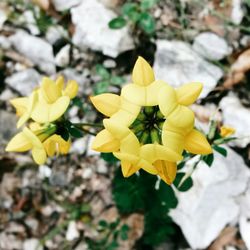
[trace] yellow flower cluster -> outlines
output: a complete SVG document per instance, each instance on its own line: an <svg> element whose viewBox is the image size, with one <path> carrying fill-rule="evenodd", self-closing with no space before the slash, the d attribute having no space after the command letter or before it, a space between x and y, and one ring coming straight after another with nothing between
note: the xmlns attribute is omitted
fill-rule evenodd
<svg viewBox="0 0 250 250"><path fill-rule="evenodd" d="M167 184L171 184L175 178L177 169L176 163L182 159L182 155L183 149L194 154L209 154L213 151L205 136L194 128L194 113L187 107L195 102L202 89L202 83L190 83L176 89L161 80L155 80L154 73L150 65L141 57L139 57L134 67L132 75L132 83L124 86L121 91L121 96L107 93L91 97L91 100L96 109L109 118L103 119L104 129L98 133L92 145L93 149L100 152L113 152L114 156L121 160L122 173L125 177L129 177L141 168L150 173L155 175L159 175Z"/></svg>
<svg viewBox="0 0 250 250"><path fill-rule="evenodd" d="M52 156L56 154L66 154L70 148L70 140L66 141L59 135L55 133L58 129L56 121L61 118L67 109L70 103L70 99L74 98L78 91L78 84L74 81L69 81L64 89L65 84L63 77L59 77L56 81L51 80L50 78L44 77L41 82L41 86L33 91L30 96L12 99L11 104L15 107L17 116L19 116L19 119L17 123L17 129L24 125L27 121L32 120L29 125L24 127L22 131L14 136L8 144L5 151L23 152L31 150L34 161L38 164L44 164L48 156Z"/></svg>

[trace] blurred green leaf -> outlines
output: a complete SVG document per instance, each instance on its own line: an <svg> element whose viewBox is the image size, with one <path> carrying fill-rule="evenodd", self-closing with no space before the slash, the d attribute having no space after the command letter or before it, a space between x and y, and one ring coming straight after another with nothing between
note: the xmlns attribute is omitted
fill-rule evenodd
<svg viewBox="0 0 250 250"><path fill-rule="evenodd" d="M179 173L177 173L176 178L173 184L174 184L177 189L182 192L185 192L189 190L193 185L193 181L191 177L189 177L184 181L180 187L179 186L180 183L182 179L185 175L185 173L181 172Z"/></svg>
<svg viewBox="0 0 250 250"><path fill-rule="evenodd" d="M141 13L139 21L139 25L144 31L145 32L148 34L153 34L155 31L156 24L154 19L151 14L144 12L142 13Z"/></svg>
<svg viewBox="0 0 250 250"><path fill-rule="evenodd" d="M100 224L98 225L104 228L108 227L108 225L107 221L103 220L100 220L98 224Z"/></svg>
<svg viewBox="0 0 250 250"><path fill-rule="evenodd" d="M109 163L114 163L118 162L118 159L111 153L101 153L101 158L108 162Z"/></svg>
<svg viewBox="0 0 250 250"><path fill-rule="evenodd" d="M121 16L116 18L115 18L111 20L108 24L111 29L118 29L122 28L127 24L126 20L122 17Z"/></svg>
<svg viewBox="0 0 250 250"><path fill-rule="evenodd" d="M212 166L213 160L214 162L214 157L213 152L212 154L206 155L203 156L202 159L209 167Z"/></svg>
<svg viewBox="0 0 250 250"><path fill-rule="evenodd" d="M123 15L128 17L130 21L135 22L137 22L139 19L140 18L139 7L137 3L125 3L122 7L122 13Z"/></svg>
<svg viewBox="0 0 250 250"><path fill-rule="evenodd" d="M151 8L155 5L156 5L159 0L141 0L140 7L143 11L147 10Z"/></svg>
<svg viewBox="0 0 250 250"><path fill-rule="evenodd" d="M123 224L123 225L120 230L120 236L122 240L127 240L128 239L128 235L129 227L127 224Z"/></svg>
<svg viewBox="0 0 250 250"><path fill-rule="evenodd" d="M97 64L95 68L96 72L102 79L102 80L106 80L110 78L110 74L108 70L101 64Z"/></svg>
<svg viewBox="0 0 250 250"><path fill-rule="evenodd" d="M217 145L213 145L213 149L225 157L227 156L227 150L226 149L222 147Z"/></svg>
<svg viewBox="0 0 250 250"><path fill-rule="evenodd" d="M96 95L101 94L107 92L108 92L108 88L110 84L108 81L99 81L101 82L97 82L94 87L94 94Z"/></svg>
<svg viewBox="0 0 250 250"><path fill-rule="evenodd" d="M83 135L83 131L82 131L79 129L73 126L72 126L68 128L68 131L71 136L77 138L81 138Z"/></svg>
<svg viewBox="0 0 250 250"><path fill-rule="evenodd" d="M116 76L112 76L110 79L111 84L116 85L122 85L124 82L124 78L122 77Z"/></svg>

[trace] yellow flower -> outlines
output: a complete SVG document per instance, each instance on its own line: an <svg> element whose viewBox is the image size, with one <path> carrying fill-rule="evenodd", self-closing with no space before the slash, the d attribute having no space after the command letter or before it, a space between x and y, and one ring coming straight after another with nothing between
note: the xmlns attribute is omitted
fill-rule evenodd
<svg viewBox="0 0 250 250"><path fill-rule="evenodd" d="M229 126L223 126L221 127L220 128L220 134L222 137L226 137L230 136L235 133L235 129Z"/></svg>
<svg viewBox="0 0 250 250"><path fill-rule="evenodd" d="M171 184L175 178L177 169L176 162L182 159L182 153L184 149L192 153L205 154L211 153L211 147L204 136L194 128L194 114L187 106L195 102L202 89L202 84L198 83L192 83L184 85L176 90L166 83L159 80L155 80L154 73L149 64L141 57L139 57L133 69L132 78L133 82L123 87L120 96L107 93L90 98L93 104L101 113L110 118L103 120L105 129L98 133L92 145L93 150L104 152L112 152L121 162L122 172L125 177L132 175L141 168L152 174L158 174L166 183Z"/></svg>
<svg viewBox="0 0 250 250"><path fill-rule="evenodd" d="M6 151L11 152L24 152L30 150L31 150L34 161L38 164L44 164L47 158L45 150L42 143L38 137L29 129L25 127L22 132L21 132L14 136L8 144L6 148Z"/></svg>

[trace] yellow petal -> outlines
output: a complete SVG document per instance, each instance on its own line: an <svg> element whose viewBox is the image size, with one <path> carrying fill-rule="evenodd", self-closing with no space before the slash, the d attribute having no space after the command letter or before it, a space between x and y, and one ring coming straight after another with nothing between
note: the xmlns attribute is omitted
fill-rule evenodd
<svg viewBox="0 0 250 250"><path fill-rule="evenodd" d="M28 103L26 111L19 119L17 123L17 128L20 128L31 116L32 110L33 112L34 107L38 101L38 95L37 91L33 91L31 95L30 95L28 99Z"/></svg>
<svg viewBox="0 0 250 250"><path fill-rule="evenodd" d="M124 86L121 91L121 96L128 100L132 103L141 106L145 106L146 100L146 88L135 84L129 84L125 86Z"/></svg>
<svg viewBox="0 0 250 250"><path fill-rule="evenodd" d="M185 137L184 146L185 150L186 150L191 153L196 154L208 154L212 153L212 149L205 136L200 132L194 129Z"/></svg>
<svg viewBox="0 0 250 250"><path fill-rule="evenodd" d="M33 147L42 148L43 148L42 142L39 139L31 130L26 127L23 130L23 132L26 137L31 143Z"/></svg>
<svg viewBox="0 0 250 250"><path fill-rule="evenodd" d="M79 89L77 82L73 80L69 80L71 81L68 81L67 85L64 91L63 92L64 95L69 96L70 99L72 99L76 96L78 92L78 87Z"/></svg>
<svg viewBox="0 0 250 250"><path fill-rule="evenodd" d="M222 126L220 129L220 135L223 137L227 137L235 133L236 130L234 128L227 126Z"/></svg>
<svg viewBox="0 0 250 250"><path fill-rule="evenodd" d="M15 98L11 100L10 101L11 105L15 107L17 116L21 116L26 112L28 105L28 97L21 97L19 98Z"/></svg>
<svg viewBox="0 0 250 250"><path fill-rule="evenodd" d="M178 104L177 102L177 98L175 90L170 86L166 84L164 87L162 87L158 97L159 105L160 110L162 114L166 117L176 108Z"/></svg>
<svg viewBox="0 0 250 250"><path fill-rule="evenodd" d="M64 86L64 77L63 76L59 76L56 80L56 85L62 93Z"/></svg>
<svg viewBox="0 0 250 250"><path fill-rule="evenodd" d="M128 136L131 132L132 133L126 126L120 124L118 121L110 119L104 119L103 122L104 126L112 135L113 136L119 140L121 140Z"/></svg>
<svg viewBox="0 0 250 250"><path fill-rule="evenodd" d="M157 80L148 86L146 88L145 101L144 106L154 106L159 104L158 98L159 100L159 94L163 88L165 88L167 85L168 84L162 81Z"/></svg>
<svg viewBox="0 0 250 250"><path fill-rule="evenodd" d="M43 142L44 147L46 152L49 157L51 157L55 155L56 151L56 145L54 141L48 138L45 142Z"/></svg>
<svg viewBox="0 0 250 250"><path fill-rule="evenodd" d="M152 163L158 160L164 160L174 162L178 161L182 159L182 157L179 153L172 150L164 146L156 144L146 144L141 147L140 156L141 158L146 160Z"/></svg>
<svg viewBox="0 0 250 250"><path fill-rule="evenodd" d="M29 140L25 135L23 132L19 132L21 133L16 134L10 141L7 146L5 150L9 152L22 152L30 150L32 148L32 144Z"/></svg>
<svg viewBox="0 0 250 250"><path fill-rule="evenodd" d="M119 150L120 143L119 140L118 140L112 136L112 135L108 130L104 129L105 130L100 131L95 138L92 144L92 149L99 152L115 152Z"/></svg>
<svg viewBox="0 0 250 250"><path fill-rule="evenodd" d="M56 101L61 95L61 90L59 85L56 85L54 81L47 77L45 77L42 79L41 90L42 94L44 99L45 99L47 103L52 103Z"/></svg>
<svg viewBox="0 0 250 250"><path fill-rule="evenodd" d="M33 148L32 151L32 156L35 162L39 165L44 164L46 162L47 158L47 156L45 150L42 148Z"/></svg>
<svg viewBox="0 0 250 250"><path fill-rule="evenodd" d="M129 127L135 120L140 112L141 108L141 107L137 105L130 102L122 97L120 97L120 108L117 112L112 115L112 120L116 120L117 121L125 126Z"/></svg>
<svg viewBox="0 0 250 250"><path fill-rule="evenodd" d="M189 128L193 126L194 124L194 112L185 106L179 105L173 110L175 111L171 112L167 118L168 121L173 125L177 127L184 128Z"/></svg>
<svg viewBox="0 0 250 250"><path fill-rule="evenodd" d="M59 98L54 103L50 104L45 103L41 101L38 101L34 108L34 109L31 114L31 118L35 121L39 123L43 123L55 121L63 115L67 109L70 102L70 98L67 96L63 96Z"/></svg>
<svg viewBox="0 0 250 250"><path fill-rule="evenodd" d="M110 117L111 116L119 110L120 106L120 96L114 94L104 93L106 94L102 94L92 97L90 97L91 102L92 102L96 109L106 116Z"/></svg>
<svg viewBox="0 0 250 250"><path fill-rule="evenodd" d="M139 155L140 148L140 144L137 137L131 131L126 137L121 140L121 144L120 149L123 153L124 152L131 154Z"/></svg>
<svg viewBox="0 0 250 250"><path fill-rule="evenodd" d="M177 167L176 163L172 162L158 160L158 161L155 162L154 165L156 168L158 172L158 174L161 178L164 181L169 185L171 185L175 178L176 177Z"/></svg>
<svg viewBox="0 0 250 250"><path fill-rule="evenodd" d="M132 77L133 83L142 86L146 86L150 84L154 81L154 73L152 68L147 62L145 59L139 56L137 60L133 69Z"/></svg>
<svg viewBox="0 0 250 250"><path fill-rule="evenodd" d="M121 160L121 163L122 173L124 177L129 177L135 173L141 168L137 166L135 166L129 162L123 160L122 162Z"/></svg>
<svg viewBox="0 0 250 250"><path fill-rule="evenodd" d="M200 94L202 90L203 86L201 83L188 83L190 84L186 84L176 89L176 91L178 103L186 106L190 105L195 102L198 97Z"/></svg>

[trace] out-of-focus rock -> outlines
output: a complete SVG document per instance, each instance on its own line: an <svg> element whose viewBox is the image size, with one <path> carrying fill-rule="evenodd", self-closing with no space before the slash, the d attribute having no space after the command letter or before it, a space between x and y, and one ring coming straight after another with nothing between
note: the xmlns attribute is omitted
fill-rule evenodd
<svg viewBox="0 0 250 250"><path fill-rule="evenodd" d="M55 63L52 46L49 43L42 39L31 35L23 31L18 31L18 32L10 37L10 40L12 44L18 52L22 54L30 60L40 68L40 69L48 74L52 74L55 73Z"/></svg>
<svg viewBox="0 0 250 250"><path fill-rule="evenodd" d="M35 69L31 68L32 69L28 69L15 73L9 77L8 76L5 80L6 84L12 88L17 91L22 95L25 96L30 95L36 86L38 86L40 81L42 77L41 76Z"/></svg>
<svg viewBox="0 0 250 250"><path fill-rule="evenodd" d="M0 35L0 48L2 49L6 49L4 50L10 49L11 45L11 44L8 38L2 35Z"/></svg>
<svg viewBox="0 0 250 250"><path fill-rule="evenodd" d="M11 101L11 99L16 97L16 96L10 89L6 88L0 95L0 100L2 101L9 102L10 99Z"/></svg>
<svg viewBox="0 0 250 250"><path fill-rule="evenodd" d="M36 20L34 16L34 15L33 11L29 10L25 11L21 17L22 17L23 21L25 24L25 25L28 29L32 35L38 35L40 34L40 30L37 25Z"/></svg>
<svg viewBox="0 0 250 250"><path fill-rule="evenodd" d="M184 235L192 249L204 249L209 246L211 242L215 239L226 225L234 221L238 218L240 211L240 205L237 199L243 194L246 189L250 174L248 167L244 163L243 159L231 149L227 147L228 155L226 158L216 153L214 154L215 158L213 164L210 168L203 162L200 162L196 170L192 175L194 186L188 191L184 193L177 192L178 201L178 205L176 209L171 210L170 214L173 219L181 228Z"/></svg>
<svg viewBox="0 0 250 250"><path fill-rule="evenodd" d="M203 32L196 37L192 46L193 50L205 58L211 60L220 60L227 56L227 55L231 54L232 50L227 43L226 40L214 33L210 32Z"/></svg>
<svg viewBox="0 0 250 250"><path fill-rule="evenodd" d="M46 165L40 165L39 168L38 173L38 177L42 179L49 178L51 176L52 172L51 168L50 168Z"/></svg>
<svg viewBox="0 0 250 250"><path fill-rule="evenodd" d="M224 97L221 101L219 105L222 110L222 116L224 125L228 125L235 128L236 131L234 135L235 136L240 139L231 142L231 146L232 145L244 148L250 141L250 109L243 106L240 102L239 98L233 95L229 95L229 96Z"/></svg>
<svg viewBox="0 0 250 250"><path fill-rule="evenodd" d="M113 57L117 57L121 53L125 51L130 50L134 48L132 37L129 35L129 31L127 27L121 29L113 30L108 27L108 22L117 16L113 11L112 11L104 7L101 3L96 0L84 0L80 5L76 7L71 9L72 21L76 28L73 38L73 42L78 46L83 49L90 48L96 51L102 51L106 55Z"/></svg>
<svg viewBox="0 0 250 250"><path fill-rule="evenodd" d="M47 41L51 44L53 45L54 44L63 37L68 37L68 35L66 31L62 26L56 25L52 25L54 26L50 26L47 31L45 36Z"/></svg>
<svg viewBox="0 0 250 250"><path fill-rule="evenodd" d="M3 27L3 25L7 19L7 15L6 11L3 11L5 10L1 8L1 5L0 8L0 31Z"/></svg>
<svg viewBox="0 0 250 250"><path fill-rule="evenodd" d="M80 235L79 230L78 232L77 226L75 221L70 221L67 229L66 235L66 239L69 241L71 241L79 237Z"/></svg>
<svg viewBox="0 0 250 250"><path fill-rule="evenodd" d="M232 6L231 19L233 23L237 25L240 24L244 16L244 12L242 7L243 1L241 0L232 0Z"/></svg>
<svg viewBox="0 0 250 250"><path fill-rule="evenodd" d="M205 60L193 50L189 44L180 41L176 41L158 40L156 44L157 44L157 49L155 57L154 70L155 68L155 74L157 78L165 81L171 85L175 87L179 87L185 83L194 82L200 82L204 84L204 87L200 97L205 97L210 91L214 89L218 81L223 75L223 71L218 67L210 63Z"/></svg>
<svg viewBox="0 0 250 250"><path fill-rule="evenodd" d="M102 4L108 8L115 8L120 5L118 4L122 4L123 1L121 0L99 0Z"/></svg>
<svg viewBox="0 0 250 250"><path fill-rule="evenodd" d="M52 0L52 2L54 6L57 11L63 11L71 8L78 5L83 1L85 0L69 0L71 1L67 0Z"/></svg>
<svg viewBox="0 0 250 250"><path fill-rule="evenodd" d="M11 138L17 131L16 130L16 123L17 119L15 115L6 111L2 110L0 110L0 152L4 151L5 148L8 142Z"/></svg>
<svg viewBox="0 0 250 250"><path fill-rule="evenodd" d="M58 53L55 58L56 65L61 67L65 67L69 64L70 60L70 50L71 46L68 44L62 48Z"/></svg>
<svg viewBox="0 0 250 250"><path fill-rule="evenodd" d="M8 234L4 232L3 232L1 233L0 234L0 249L9 250L14 250L12 249L18 250L22 250L23 243L21 239L20 239L16 236L12 234Z"/></svg>
<svg viewBox="0 0 250 250"><path fill-rule="evenodd" d="M42 245L40 243L38 239L32 238L30 239L28 239L24 241L23 246L23 250L42 250L44 249Z"/></svg>

